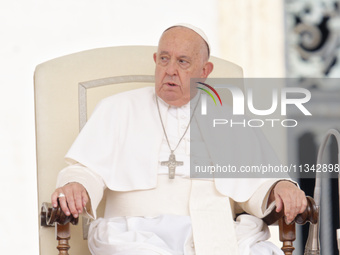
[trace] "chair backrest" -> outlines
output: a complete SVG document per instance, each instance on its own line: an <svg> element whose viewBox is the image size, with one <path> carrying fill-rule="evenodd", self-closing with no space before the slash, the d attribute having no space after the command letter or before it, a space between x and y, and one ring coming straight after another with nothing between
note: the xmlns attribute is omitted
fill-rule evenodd
<svg viewBox="0 0 340 255"><path fill-rule="evenodd" d="M152 56L157 48L153 46L123 46L94 49L65 56L42 63L36 67L34 81L35 93L36 135L38 190L38 203L49 202L51 195L55 188L56 177L59 171L66 166L64 156L97 103L103 98L123 91L148 86L153 86L153 78L155 65ZM214 64L214 70L209 77L242 78L242 69L234 64L212 56L211 60ZM40 227L39 233L40 243L40 254L57 254L55 239L54 228L46 228ZM72 238L70 242L71 246L70 254L90 254L87 248L87 243L83 239L81 227L71 227Z"/></svg>

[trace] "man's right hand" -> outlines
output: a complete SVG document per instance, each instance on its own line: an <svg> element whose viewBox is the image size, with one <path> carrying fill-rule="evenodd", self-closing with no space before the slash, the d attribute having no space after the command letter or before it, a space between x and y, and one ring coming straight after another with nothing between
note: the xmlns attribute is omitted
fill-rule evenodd
<svg viewBox="0 0 340 255"><path fill-rule="evenodd" d="M56 189L54 193L52 194L51 199L53 207L57 207L58 203L57 201L59 194L63 194L66 196L63 196L59 197L59 202L62 210L68 217L71 213L75 219L76 218L83 212L83 209L86 205L89 200L89 198L86 190L82 184L74 182L66 184L62 187Z"/></svg>

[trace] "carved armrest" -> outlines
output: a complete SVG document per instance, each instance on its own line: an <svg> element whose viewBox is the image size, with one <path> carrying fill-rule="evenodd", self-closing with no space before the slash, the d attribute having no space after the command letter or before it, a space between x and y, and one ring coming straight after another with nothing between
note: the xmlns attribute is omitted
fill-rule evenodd
<svg viewBox="0 0 340 255"><path fill-rule="evenodd" d="M280 241L283 242L283 247L281 248L286 255L293 254L294 249L293 242L296 238L295 229L295 223L302 225L309 221L312 224L316 224L318 220L319 215L319 211L317 207L313 198L308 196L307 197L307 206L306 210L302 213L297 215L293 222L289 224L286 223L285 218L283 214L285 210L281 210L278 214L275 210L275 207L272 212L263 219L268 225L270 225L277 221L279 225L279 233Z"/></svg>
<svg viewBox="0 0 340 255"><path fill-rule="evenodd" d="M45 202L42 204L40 218L41 222L41 226L47 227L51 227L55 226L56 223L61 225L65 225L68 223L72 223L70 224L77 225L78 223L78 218L74 218L72 215L68 216L66 216L59 205L59 201L58 203L58 207L54 208L51 203L47 203Z"/></svg>
<svg viewBox="0 0 340 255"><path fill-rule="evenodd" d="M68 255L68 251L70 248L69 244L70 234L70 223L74 225L78 225L78 218L74 218L72 215L66 216L59 206L59 200L58 203L58 207L54 208L51 203L43 203L41 209L40 218L42 227L56 227L56 239L58 240L58 244L57 248L59 252L59 255Z"/></svg>

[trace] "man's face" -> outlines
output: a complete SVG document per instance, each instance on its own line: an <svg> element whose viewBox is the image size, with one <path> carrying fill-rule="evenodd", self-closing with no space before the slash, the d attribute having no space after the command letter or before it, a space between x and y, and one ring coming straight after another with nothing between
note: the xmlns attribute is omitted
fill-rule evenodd
<svg viewBox="0 0 340 255"><path fill-rule="evenodd" d="M181 106L187 104L190 100L190 78L207 78L213 67L212 63L207 62L208 58L207 46L202 38L196 32L184 27L174 27L164 32L159 42L157 53L154 54L154 60L156 64L155 75L155 87L157 95L167 103L174 106Z"/></svg>

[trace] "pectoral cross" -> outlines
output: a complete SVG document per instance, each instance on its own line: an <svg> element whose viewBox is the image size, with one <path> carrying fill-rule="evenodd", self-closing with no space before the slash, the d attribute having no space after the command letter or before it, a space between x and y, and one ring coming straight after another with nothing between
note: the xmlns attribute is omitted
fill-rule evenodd
<svg viewBox="0 0 340 255"><path fill-rule="evenodd" d="M175 177L175 171L177 166L181 166L183 165L183 161L176 161L175 154L174 156L173 152L172 150L168 161L162 161L161 164L163 166L168 166L169 172L169 179L174 179Z"/></svg>

